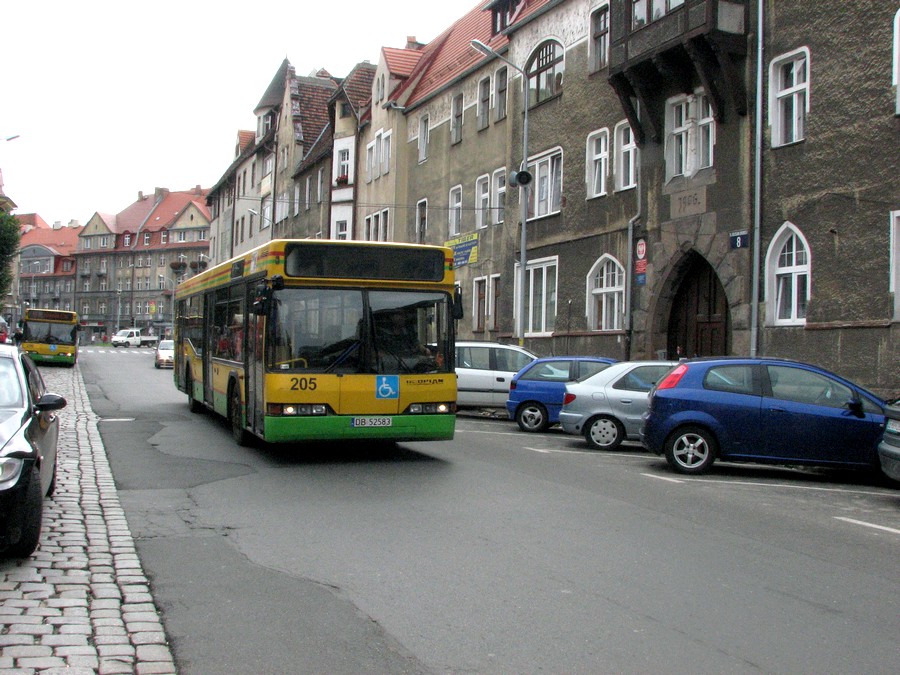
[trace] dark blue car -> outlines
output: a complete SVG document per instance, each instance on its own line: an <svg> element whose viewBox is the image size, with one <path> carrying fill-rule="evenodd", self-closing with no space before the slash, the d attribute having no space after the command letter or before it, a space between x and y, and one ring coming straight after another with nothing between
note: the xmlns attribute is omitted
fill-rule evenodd
<svg viewBox="0 0 900 675"><path fill-rule="evenodd" d="M682 362L660 381L652 393L641 433L643 445L657 454L664 455L675 472L697 474L707 471L715 460L865 469L878 469L877 447L885 426L884 402L872 393L832 373L812 365L787 360L764 358L733 358L729 359L698 359Z"/></svg>
<svg viewBox="0 0 900 675"><path fill-rule="evenodd" d="M559 415L565 393L566 382L584 379L601 371L616 360L611 358L588 356L561 356L555 357L539 358L521 369L511 380L508 400L506 405L510 419L515 419L522 431L533 432L542 431L559 422Z"/></svg>

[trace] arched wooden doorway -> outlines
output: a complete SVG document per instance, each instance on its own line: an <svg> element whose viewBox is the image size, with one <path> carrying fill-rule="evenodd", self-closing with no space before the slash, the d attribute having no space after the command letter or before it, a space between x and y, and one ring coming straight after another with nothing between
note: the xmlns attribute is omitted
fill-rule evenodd
<svg viewBox="0 0 900 675"><path fill-rule="evenodd" d="M714 270L700 254L692 253L684 262L682 279L674 296L668 324L668 352L670 357L685 356L711 356L728 354L730 338L729 311L725 291Z"/></svg>

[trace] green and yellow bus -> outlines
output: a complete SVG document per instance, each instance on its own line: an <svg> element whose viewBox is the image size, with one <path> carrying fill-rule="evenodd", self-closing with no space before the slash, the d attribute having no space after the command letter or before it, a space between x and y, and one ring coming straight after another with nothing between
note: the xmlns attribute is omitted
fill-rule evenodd
<svg viewBox="0 0 900 675"><path fill-rule="evenodd" d="M29 354L35 363L57 363L72 367L77 362L78 352L78 317L76 312L52 309L29 309L25 310L22 326L22 335L20 341L20 348Z"/></svg>
<svg viewBox="0 0 900 675"><path fill-rule="evenodd" d="M228 419L236 442L246 445L254 436L273 443L365 439L400 441L451 440L455 431L456 381L454 366L455 319L461 317L461 300L454 284L453 253L447 247L321 240L273 240L180 283L176 291L175 350L175 383L187 395L191 411L212 410Z"/></svg>

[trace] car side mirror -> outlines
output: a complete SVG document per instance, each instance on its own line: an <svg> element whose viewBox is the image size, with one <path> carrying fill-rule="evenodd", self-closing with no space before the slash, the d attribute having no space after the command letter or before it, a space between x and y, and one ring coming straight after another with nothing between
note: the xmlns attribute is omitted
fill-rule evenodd
<svg viewBox="0 0 900 675"><path fill-rule="evenodd" d="M847 402L847 407L850 412L855 416L860 418L864 418L864 410L862 401L858 398L854 398Z"/></svg>
<svg viewBox="0 0 900 675"><path fill-rule="evenodd" d="M34 406L37 411L42 412L63 409L67 404L66 399L60 395L52 393L44 393Z"/></svg>

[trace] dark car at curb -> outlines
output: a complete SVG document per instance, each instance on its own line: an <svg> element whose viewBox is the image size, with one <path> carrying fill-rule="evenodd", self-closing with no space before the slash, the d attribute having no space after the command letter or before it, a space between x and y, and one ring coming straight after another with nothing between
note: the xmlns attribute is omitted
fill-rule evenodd
<svg viewBox="0 0 900 675"><path fill-rule="evenodd" d="M682 361L660 381L651 393L650 402L641 432L642 443L652 452L665 456L670 466L678 473L697 474L707 471L716 460L878 471L879 465L877 446L884 430L884 401L865 389L835 374L814 365L776 358L708 358Z"/></svg>
<svg viewBox="0 0 900 675"><path fill-rule="evenodd" d="M882 439L878 446L879 459L882 471L892 480L900 482L900 400L898 402L885 407L886 426Z"/></svg>
<svg viewBox="0 0 900 675"><path fill-rule="evenodd" d="M53 493L56 481L57 453L59 422L56 411L66 406L66 400L61 396L47 392L41 374L28 355L10 345L0 345L0 557L21 558L30 556L38 546L42 522L43 499Z"/></svg>
<svg viewBox="0 0 900 675"><path fill-rule="evenodd" d="M522 431L531 432L543 431L555 424L559 423L559 415L566 391L566 383L589 378L617 361L613 358L590 356L558 356L540 358L525 366L515 375L510 383L506 407L510 420L515 420Z"/></svg>

